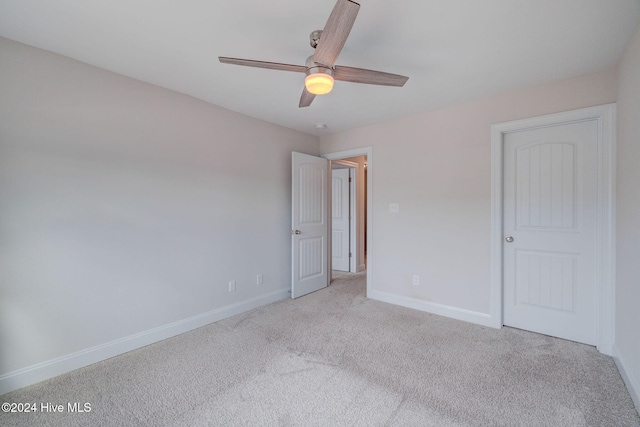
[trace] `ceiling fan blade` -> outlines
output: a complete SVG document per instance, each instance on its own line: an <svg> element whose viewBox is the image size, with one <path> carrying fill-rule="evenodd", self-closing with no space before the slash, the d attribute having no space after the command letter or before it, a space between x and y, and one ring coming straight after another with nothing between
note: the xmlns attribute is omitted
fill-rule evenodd
<svg viewBox="0 0 640 427"><path fill-rule="evenodd" d="M221 63L255 67L260 68L272 69L277 70L297 72L306 72L306 66L279 63L244 59L224 57L218 57Z"/></svg>
<svg viewBox="0 0 640 427"><path fill-rule="evenodd" d="M391 86L402 87L409 78L405 76L378 71L344 66L335 66L333 73L334 80L337 80L358 83Z"/></svg>
<svg viewBox="0 0 640 427"><path fill-rule="evenodd" d="M331 13L321 35L313 57L313 61L331 68L335 63L344 45L353 25L359 10L360 4L350 0L338 0Z"/></svg>
<svg viewBox="0 0 640 427"><path fill-rule="evenodd" d="M308 91L305 86L303 90L300 100L299 107L308 107L312 103L315 98L316 95L309 92Z"/></svg>

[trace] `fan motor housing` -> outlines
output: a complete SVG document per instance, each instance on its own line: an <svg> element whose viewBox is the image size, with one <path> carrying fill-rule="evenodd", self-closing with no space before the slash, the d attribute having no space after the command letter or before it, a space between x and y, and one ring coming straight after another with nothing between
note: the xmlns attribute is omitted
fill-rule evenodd
<svg viewBox="0 0 640 427"><path fill-rule="evenodd" d="M331 75L333 76L333 69L331 68L315 62L312 56L308 57L306 61L306 75L321 73Z"/></svg>

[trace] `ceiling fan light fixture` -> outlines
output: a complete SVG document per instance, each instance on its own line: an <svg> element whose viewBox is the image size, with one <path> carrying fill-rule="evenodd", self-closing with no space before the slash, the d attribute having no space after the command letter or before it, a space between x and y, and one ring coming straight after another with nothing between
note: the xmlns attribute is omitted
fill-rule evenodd
<svg viewBox="0 0 640 427"><path fill-rule="evenodd" d="M246 59L225 57L219 57L219 61L223 63L285 71L304 72L306 76L305 81L305 87L302 92L298 106L301 108L310 106L316 95L322 95L331 92L334 84L334 78L341 81L367 84L402 87L409 77L389 73L352 67L340 66L336 68L335 63L352 28L361 5L353 0L336 0L336 3L323 29L314 31L310 34L310 44L316 51L306 59L305 66Z"/></svg>
<svg viewBox="0 0 640 427"><path fill-rule="evenodd" d="M334 78L330 74L324 73L313 73L306 76L305 81L305 86L308 92L315 95L321 95L329 93L332 89L334 84Z"/></svg>

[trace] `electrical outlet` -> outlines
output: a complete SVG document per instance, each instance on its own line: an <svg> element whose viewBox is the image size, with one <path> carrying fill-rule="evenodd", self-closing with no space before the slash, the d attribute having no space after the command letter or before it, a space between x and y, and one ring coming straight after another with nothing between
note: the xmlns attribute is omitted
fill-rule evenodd
<svg viewBox="0 0 640 427"><path fill-rule="evenodd" d="M415 286L419 286L420 284L420 279L419 275L413 275L412 278L412 284Z"/></svg>
<svg viewBox="0 0 640 427"><path fill-rule="evenodd" d="M229 292L235 292L236 290L236 282L235 280L231 280L230 282L229 280Z"/></svg>
<svg viewBox="0 0 640 427"><path fill-rule="evenodd" d="M396 214L399 213L399 204L397 203L390 203L389 206L389 212L392 213Z"/></svg>
<svg viewBox="0 0 640 427"><path fill-rule="evenodd" d="M256 278L256 284L258 285L263 284L263 276L262 274L258 274Z"/></svg>

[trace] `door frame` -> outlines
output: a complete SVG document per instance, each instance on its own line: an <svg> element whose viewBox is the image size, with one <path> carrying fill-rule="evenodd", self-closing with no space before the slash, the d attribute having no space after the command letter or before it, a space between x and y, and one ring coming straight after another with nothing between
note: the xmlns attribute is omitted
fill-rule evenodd
<svg viewBox="0 0 640 427"><path fill-rule="evenodd" d="M330 173L333 174L334 169L348 169L350 178L349 185L349 241L349 250L352 255L349 260L349 272L357 272L357 254L358 246L357 237L358 217L356 191L357 193L357 170L359 165L357 163L345 160L332 160L330 163ZM334 168L334 165L341 166L338 168ZM330 206L332 201L330 197Z"/></svg>
<svg viewBox="0 0 640 427"><path fill-rule="evenodd" d="M596 313L596 347L600 352L608 355L612 354L614 341L615 301L615 184L616 103L603 105L491 125L491 256L490 279L490 309L491 325L496 328L503 327L503 163L504 136L509 133L576 122L595 120L598 124L597 149L597 160L598 164L597 179L598 185L597 246Z"/></svg>
<svg viewBox="0 0 640 427"><path fill-rule="evenodd" d="M326 153L321 156L332 161L345 159L353 157L366 156L367 160L366 169L367 167L367 174L366 179L367 187L366 218L367 216L366 231L367 235L365 249L367 255L366 270L366 295L370 295L373 288L373 267L374 258L371 249L373 245L374 238L373 233L374 228L373 209L372 205L373 201L373 146L357 148L342 151Z"/></svg>

